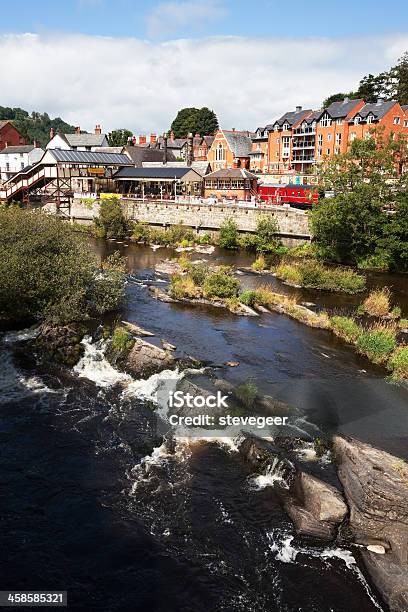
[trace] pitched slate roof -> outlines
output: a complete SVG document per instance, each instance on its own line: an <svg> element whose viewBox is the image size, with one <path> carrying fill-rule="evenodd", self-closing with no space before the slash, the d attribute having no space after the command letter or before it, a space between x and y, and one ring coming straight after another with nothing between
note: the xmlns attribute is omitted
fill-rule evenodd
<svg viewBox="0 0 408 612"><path fill-rule="evenodd" d="M158 162L154 161L142 161L142 167L147 168L157 168L161 167L180 168L190 168L195 171L202 176L206 175L210 166L209 162L205 161L193 161L189 167L185 161L168 161L165 167L162 162L163 161Z"/></svg>
<svg viewBox="0 0 408 612"><path fill-rule="evenodd" d="M322 110L316 110L318 111L313 111L309 116L305 117L302 121L306 121L308 125L311 125L313 122L318 120L322 114Z"/></svg>
<svg viewBox="0 0 408 612"><path fill-rule="evenodd" d="M9 146L0 151L0 154L17 153L28 153L32 151L35 148L34 145L17 145L15 146Z"/></svg>
<svg viewBox="0 0 408 612"><path fill-rule="evenodd" d="M58 162L73 163L95 164L100 165L124 165L128 166L132 163L127 156L123 154L105 153L85 151L80 151L56 149L49 149L48 151Z"/></svg>
<svg viewBox="0 0 408 612"><path fill-rule="evenodd" d="M354 109L357 104L363 101L362 99L348 99L346 98L341 101L334 102L321 112L322 115L324 111L328 113L332 119L345 118Z"/></svg>
<svg viewBox="0 0 408 612"><path fill-rule="evenodd" d="M370 113L374 115L375 119L380 119L397 103L394 99L389 101L378 101L375 103L366 104L355 114L365 119Z"/></svg>
<svg viewBox="0 0 408 612"><path fill-rule="evenodd" d="M73 134L64 134L65 139L68 141L69 145L73 147L84 146L102 146L106 136L105 134L90 134L86 133L80 134L75 133Z"/></svg>
<svg viewBox="0 0 408 612"><path fill-rule="evenodd" d="M124 151L132 161L136 167L142 167L144 162L153 162L162 163L163 159L163 149L146 147L136 145L134 146L125 146ZM176 160L174 155L171 151L167 151L167 160L170 161Z"/></svg>
<svg viewBox="0 0 408 612"><path fill-rule="evenodd" d="M245 132L233 131L222 130L223 133L229 147L233 154L237 157L248 157L249 153L252 148L252 142L251 137L249 132Z"/></svg>
<svg viewBox="0 0 408 612"><path fill-rule="evenodd" d="M144 167L138 168L132 167L122 168L115 173L114 178L117 179L122 179L126 178L131 179L175 179L182 179L187 173L192 171L192 168L188 167L174 167L163 166L159 167Z"/></svg>
<svg viewBox="0 0 408 612"><path fill-rule="evenodd" d="M405 113L407 113L408 111L408 103L407 105L403 105L401 106Z"/></svg>
<svg viewBox="0 0 408 612"><path fill-rule="evenodd" d="M204 136L203 138L206 143L208 148L210 148L215 138L215 137L210 135L208 136Z"/></svg>
<svg viewBox="0 0 408 612"><path fill-rule="evenodd" d="M305 109L307 110L293 111L287 112L278 119L273 123L266 126L265 125L265 129L272 130L274 125L277 124L282 127L284 123L288 123L291 126L295 125L303 119L312 112L312 109Z"/></svg>
<svg viewBox="0 0 408 612"><path fill-rule="evenodd" d="M258 177L253 173L245 169L241 168L231 168L227 169L222 169L212 172L205 176L205 179L221 178L244 179L258 179Z"/></svg>

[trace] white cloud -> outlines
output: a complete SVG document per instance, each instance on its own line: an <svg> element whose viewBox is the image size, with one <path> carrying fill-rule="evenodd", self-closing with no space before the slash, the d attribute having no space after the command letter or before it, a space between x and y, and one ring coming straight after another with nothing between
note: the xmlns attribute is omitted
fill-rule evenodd
<svg viewBox="0 0 408 612"><path fill-rule="evenodd" d="M28 110L46 111L52 116L60 116L70 123L92 131L96 123L101 123L104 130L126 127L138 133L161 132L168 128L178 109L187 106L208 106L216 111L222 126L226 128L253 129L268 122L299 104L305 108L318 107L327 95L354 88L362 76L387 69L408 47L408 34L354 39L291 39L277 38L265 39L226 37L153 43L131 38L109 38L78 35L22 35L0 35L0 72L2 81L0 102L1 106L19 106Z"/></svg>
<svg viewBox="0 0 408 612"><path fill-rule="evenodd" d="M188 0L180 2L172 1L158 4L147 17L147 27L148 35L154 39L172 36L186 28L190 32L201 30L209 23L225 17L227 13L224 7L220 4L219 0L207 0L204 2L201 0Z"/></svg>

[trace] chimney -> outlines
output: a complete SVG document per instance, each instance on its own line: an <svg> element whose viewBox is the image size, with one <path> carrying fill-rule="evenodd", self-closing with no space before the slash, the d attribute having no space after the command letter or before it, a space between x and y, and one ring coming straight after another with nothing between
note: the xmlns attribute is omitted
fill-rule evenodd
<svg viewBox="0 0 408 612"><path fill-rule="evenodd" d="M156 134L152 133L150 135L150 144L155 144L157 142L157 138Z"/></svg>
<svg viewBox="0 0 408 612"><path fill-rule="evenodd" d="M52 126L50 129L50 135L49 133L50 139L50 141L53 137L54 139L55 134L55 130Z"/></svg>
<svg viewBox="0 0 408 612"><path fill-rule="evenodd" d="M129 143L133 146L135 146L137 141L136 136L133 136L131 139L131 143Z"/></svg>
<svg viewBox="0 0 408 612"><path fill-rule="evenodd" d="M193 134L189 132L187 139L187 166L191 166L192 165L193 157Z"/></svg>
<svg viewBox="0 0 408 612"><path fill-rule="evenodd" d="M167 141L168 139L167 134L163 134L163 165L166 165L167 163Z"/></svg>
<svg viewBox="0 0 408 612"><path fill-rule="evenodd" d="M80 126L76 126L75 128L75 132L76 134L80 134L81 132Z"/></svg>
<svg viewBox="0 0 408 612"><path fill-rule="evenodd" d="M38 147L38 143L35 139L33 142L33 143L34 148L37 148Z"/></svg>
<svg viewBox="0 0 408 612"><path fill-rule="evenodd" d="M98 123L95 127L95 132L94 130L95 135L99 135L103 132L101 132L101 127Z"/></svg>
<svg viewBox="0 0 408 612"><path fill-rule="evenodd" d="M296 112L298 112L302 111L302 106L296 106Z"/></svg>
<svg viewBox="0 0 408 612"><path fill-rule="evenodd" d="M174 140L175 137L174 132L175 131L171 130L170 135L170 140Z"/></svg>
<svg viewBox="0 0 408 612"><path fill-rule="evenodd" d="M235 127L234 128L233 126L232 131L235 132Z"/></svg>
<svg viewBox="0 0 408 612"><path fill-rule="evenodd" d="M140 135L139 138L139 145L147 144L146 143L146 136L144 135Z"/></svg>
<svg viewBox="0 0 408 612"><path fill-rule="evenodd" d="M343 101L343 104L347 104L349 101L349 97L345 97Z"/></svg>

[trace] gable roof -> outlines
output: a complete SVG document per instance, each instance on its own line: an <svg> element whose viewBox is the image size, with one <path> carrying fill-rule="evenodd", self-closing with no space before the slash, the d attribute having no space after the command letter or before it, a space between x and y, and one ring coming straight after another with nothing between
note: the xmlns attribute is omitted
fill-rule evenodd
<svg viewBox="0 0 408 612"><path fill-rule="evenodd" d="M162 161L142 161L142 167L147 168L157 168L161 167L180 168L190 168L195 171L202 176L206 175L210 167L209 161L193 161L190 167L186 164L188 163L184 161L168 161L165 166Z"/></svg>
<svg viewBox="0 0 408 612"><path fill-rule="evenodd" d="M141 167L145 161L155 162L162 163L163 159L163 149L146 147L136 145L132 146L128 145L124 147L124 153L129 157L136 167ZM170 161L176 160L174 155L171 151L167 151L167 160Z"/></svg>
<svg viewBox="0 0 408 612"><path fill-rule="evenodd" d="M356 105L364 101L361 99L351 99L345 98L341 101L333 102L325 109L323 109L322 113L327 112L332 119L337 119L344 118L351 112L352 112Z"/></svg>
<svg viewBox="0 0 408 612"><path fill-rule="evenodd" d="M190 172L192 172L197 175L197 180L201 180L201 176L196 173L191 167L175 167L161 166L159 167L128 167L119 169L115 174L113 178L124 179L171 179L181 179Z"/></svg>
<svg viewBox="0 0 408 612"><path fill-rule="evenodd" d="M11 146L5 147L1 152L0 150L0 154L17 153L28 153L32 151L35 148L34 145L17 145L15 146Z"/></svg>
<svg viewBox="0 0 408 612"><path fill-rule="evenodd" d="M258 179L258 177L253 173L245 169L241 168L230 168L226 169L221 169L210 173L204 177L205 179L220 178L245 179Z"/></svg>
<svg viewBox="0 0 408 612"><path fill-rule="evenodd" d="M265 126L265 129L272 130L274 125L278 124L281 128L284 123L288 123L291 127L302 120L308 115L312 112L312 109L307 109L305 110L296 111L291 111L287 112L274 122Z"/></svg>
<svg viewBox="0 0 408 612"><path fill-rule="evenodd" d="M408 104L404 105L401 106L401 107L405 113L408 112Z"/></svg>
<svg viewBox="0 0 408 612"><path fill-rule="evenodd" d="M302 120L303 121L301 122L306 121L308 125L311 125L313 122L318 120L322 114L322 111L320 110L316 110L318 111L314 111L309 115Z"/></svg>
<svg viewBox="0 0 408 612"><path fill-rule="evenodd" d="M203 139L207 145L208 148L210 148L215 138L215 137L211 135L207 135L203 137Z"/></svg>
<svg viewBox="0 0 408 612"><path fill-rule="evenodd" d="M102 146L105 140L106 136L105 134L93 134L83 133L79 134L75 133L73 134L64 134L64 136L69 145L73 147L84 146Z"/></svg>
<svg viewBox="0 0 408 612"><path fill-rule="evenodd" d="M381 119L393 106L397 104L396 100L385 101L379 100L378 102L365 104L355 115L365 118L370 114L374 115L375 119Z"/></svg>
<svg viewBox="0 0 408 612"><path fill-rule="evenodd" d="M237 157L248 157L250 152L252 148L252 142L251 137L249 132L245 132L221 130L232 153Z"/></svg>

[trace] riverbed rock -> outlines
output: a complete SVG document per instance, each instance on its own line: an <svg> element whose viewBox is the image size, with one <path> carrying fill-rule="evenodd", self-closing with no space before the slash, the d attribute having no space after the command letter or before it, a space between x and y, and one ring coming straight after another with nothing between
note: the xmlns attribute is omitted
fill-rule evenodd
<svg viewBox="0 0 408 612"><path fill-rule="evenodd" d="M84 346L80 343L86 331L82 326L74 324L69 325L59 326L44 322L40 327L38 335L36 339L36 345L45 356L65 365L74 366L82 356L84 352Z"/></svg>
<svg viewBox="0 0 408 612"><path fill-rule="evenodd" d="M328 484L313 476L302 471L298 471L293 481L289 495L284 504L285 509L294 523L297 534L308 535L322 539L332 540L336 535L338 527L347 515L348 509L339 491L333 486Z"/></svg>
<svg viewBox="0 0 408 612"><path fill-rule="evenodd" d="M137 325L137 324L126 321L122 321L122 323L126 328L129 332L137 336L152 337L155 335L155 334Z"/></svg>
<svg viewBox="0 0 408 612"><path fill-rule="evenodd" d="M165 259L167 260L161 260L155 267L155 271L161 274L171 275L177 273L181 273L182 269L180 265L177 260Z"/></svg>
<svg viewBox="0 0 408 612"><path fill-rule="evenodd" d="M166 351L175 351L177 347L164 339L161 340L162 346L162 348Z"/></svg>
<svg viewBox="0 0 408 612"><path fill-rule="evenodd" d="M366 546L383 546L386 554L377 554L373 551L361 549L365 564L374 583L393 612L407 612L408 606L408 465L397 457L354 439L336 436L334 439L333 450L338 466L338 472L350 510L350 528L356 543Z"/></svg>
<svg viewBox="0 0 408 612"><path fill-rule="evenodd" d="M164 369L174 367L175 363L174 357L168 352L140 338L135 338L135 343L128 356L126 363L126 370L138 378L145 378Z"/></svg>

